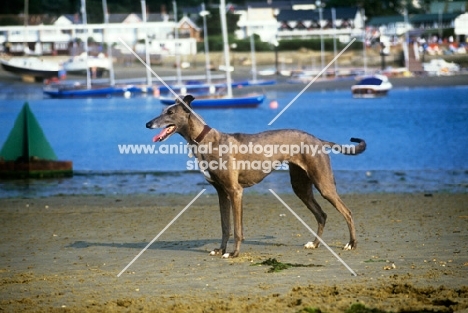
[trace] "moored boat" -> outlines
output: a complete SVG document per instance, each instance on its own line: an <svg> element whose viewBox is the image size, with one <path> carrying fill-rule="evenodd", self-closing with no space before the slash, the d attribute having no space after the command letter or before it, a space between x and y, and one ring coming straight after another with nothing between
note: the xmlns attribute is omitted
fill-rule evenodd
<svg viewBox="0 0 468 313"><path fill-rule="evenodd" d="M82 53L81 55L73 57L69 59L63 63L63 67L66 72L70 74L86 74L87 69L88 67L93 77L102 77L104 72L108 72L112 64L112 60L106 57L102 53L97 56L86 56L86 53Z"/></svg>
<svg viewBox="0 0 468 313"><path fill-rule="evenodd" d="M60 73L64 69L58 63L45 60L33 57L16 57L8 60L0 59L1 65L4 70L15 74L21 76L27 76L31 77L35 79L44 79L56 77L59 77Z"/></svg>
<svg viewBox="0 0 468 313"><path fill-rule="evenodd" d="M356 84L351 87L351 90L354 98L372 98L377 97L386 96L393 86L392 85L386 76L382 75L370 75L372 76L367 76L363 78Z"/></svg>
<svg viewBox="0 0 468 313"><path fill-rule="evenodd" d="M218 97L196 98L190 105L195 108L251 108L256 107L263 103L265 96L263 95L253 95L255 96L232 97ZM165 105L171 105L175 103L174 98L167 98L161 97L160 102Z"/></svg>
<svg viewBox="0 0 468 313"><path fill-rule="evenodd" d="M51 84L43 86L43 93L53 98L78 98L101 97L123 96L127 98L136 95L152 92L152 87L126 84L120 85L91 85L90 89L86 85L80 84Z"/></svg>

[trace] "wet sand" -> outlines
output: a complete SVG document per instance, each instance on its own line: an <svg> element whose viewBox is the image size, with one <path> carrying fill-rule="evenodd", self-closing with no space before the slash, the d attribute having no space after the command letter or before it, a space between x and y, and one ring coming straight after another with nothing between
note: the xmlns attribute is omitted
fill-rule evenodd
<svg viewBox="0 0 468 313"><path fill-rule="evenodd" d="M318 195L318 200L329 216L323 238L330 246L357 275L355 276L324 247L314 250L305 250L302 245L312 238L312 234L272 195L247 194L244 199L245 240L239 258L226 260L208 255L211 249L218 247L221 235L216 195L204 194L133 263L121 276L116 277L174 217L193 199L196 195L59 196L36 199L0 199L0 311L11 312L27 311L40 312L134 312L138 311L207 312L307 312L314 308L326 312L343 312L352 306L363 305L369 309L392 311L466 312L468 308L468 194L380 194L344 195L343 199L352 210L355 218L359 243L356 251L339 250L348 240L347 229L343 218ZM280 194L283 200L315 230L316 224L312 216L294 195ZM270 259L302 266L271 273L266 265L255 265Z"/></svg>

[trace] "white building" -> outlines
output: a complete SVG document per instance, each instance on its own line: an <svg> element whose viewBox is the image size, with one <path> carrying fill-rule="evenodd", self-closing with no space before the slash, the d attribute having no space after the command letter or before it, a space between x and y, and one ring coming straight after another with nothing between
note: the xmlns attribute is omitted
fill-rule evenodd
<svg viewBox="0 0 468 313"><path fill-rule="evenodd" d="M178 53L184 55L197 54L196 43L199 37L199 29L189 18L185 17L178 22L170 21L166 15L156 14L148 14L147 23L143 23L141 16L137 14L111 15L108 24L93 24L83 25L76 15L65 15L60 17L51 25L9 26L0 26L0 46L7 47L8 52L15 54L22 54L26 45L37 54L54 54L58 52L66 52L75 42L83 42L91 37L93 42L100 43L107 42L119 46L122 40L131 47L140 50L146 35L150 43L150 54L173 54ZM176 29L179 33L179 38L176 43L174 36Z"/></svg>
<svg viewBox="0 0 468 313"><path fill-rule="evenodd" d="M347 41L354 36L359 36L363 33L364 17L358 8L325 8L319 7L312 1L276 1L274 2L253 2L244 10L238 10L237 12L240 16L238 23L239 28L236 32L236 36L240 39L244 39L254 33L260 36L261 41L272 42L283 39L299 39L316 38L321 35L326 37L339 36L343 41Z"/></svg>

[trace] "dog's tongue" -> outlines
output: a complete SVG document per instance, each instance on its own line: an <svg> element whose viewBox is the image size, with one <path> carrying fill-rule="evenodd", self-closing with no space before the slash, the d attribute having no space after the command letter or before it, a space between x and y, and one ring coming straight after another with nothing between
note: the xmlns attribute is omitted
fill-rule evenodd
<svg viewBox="0 0 468 313"><path fill-rule="evenodd" d="M168 128L164 128L160 133L153 137L153 142L157 142L163 139L168 132Z"/></svg>

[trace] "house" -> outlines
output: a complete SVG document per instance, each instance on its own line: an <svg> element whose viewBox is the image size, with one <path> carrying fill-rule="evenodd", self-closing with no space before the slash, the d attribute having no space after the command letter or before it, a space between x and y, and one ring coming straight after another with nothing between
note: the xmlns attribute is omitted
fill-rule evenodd
<svg viewBox="0 0 468 313"><path fill-rule="evenodd" d="M454 26L454 31L455 35L460 36L464 36L464 41L467 42L468 36L468 13L465 13L460 15L455 19Z"/></svg>
<svg viewBox="0 0 468 313"><path fill-rule="evenodd" d="M349 41L351 37L361 36L364 22L361 10L356 7L352 8L328 8L309 10L281 10L277 17L279 23L278 38L282 39L285 38L291 39L296 38L310 38L322 36L327 37L332 37L335 35L341 37L343 41Z"/></svg>
<svg viewBox="0 0 468 313"><path fill-rule="evenodd" d="M440 35L442 30L448 28L454 28L455 19L461 14L457 13L430 13L428 14L420 14L408 15L406 23L405 20L405 16L401 15L378 17L373 18L368 22L367 26L379 30L380 34L391 37L394 36L400 36L407 31L415 35L419 35L423 33L432 31L434 35Z"/></svg>
<svg viewBox="0 0 468 313"><path fill-rule="evenodd" d="M48 27L56 19L47 15L32 15L28 17L27 25L4 26L0 27L0 45L4 46L4 51L11 54L24 54L22 53L42 55L67 53L71 35L59 29L52 29ZM58 21L63 24L68 24L68 19L65 18Z"/></svg>
<svg viewBox="0 0 468 313"><path fill-rule="evenodd" d="M251 36L252 33L259 35L260 39L265 42L272 42L276 40L277 28L278 28L277 23L276 16L278 9L274 7L263 6L259 7L255 6L254 2L245 10L236 11L240 16L237 25L239 29L235 31L236 37L240 39L244 39Z"/></svg>
<svg viewBox="0 0 468 313"><path fill-rule="evenodd" d="M167 14L148 14L146 23L144 23L141 15L133 13L129 14L110 14L108 24L91 24L83 25L79 15L64 15L50 20L48 24L31 24L27 26L0 26L0 45L7 47L7 52L14 54L24 54L24 42L28 42L28 48L36 54L54 54L59 53L66 54L81 49L79 42L90 41L100 45L104 42L119 45L122 40L139 52L145 49L143 45L145 38L149 39L150 53L159 54L173 54L177 51L181 54L197 54L196 43L200 37L200 29L187 17L182 18L179 22L175 23ZM174 41L176 29L179 35L178 43Z"/></svg>
<svg viewBox="0 0 468 313"><path fill-rule="evenodd" d="M327 8L319 7L311 1L284 1L252 2L245 10L238 10L240 17L238 23L239 30L236 31L237 38L244 39L252 33L258 34L263 42L274 42L278 40L299 38L301 39L318 37L323 36L330 37L334 35L341 36L343 41L347 41L353 36L357 36L362 33L363 25L363 18L361 10L357 8Z"/></svg>
<svg viewBox="0 0 468 313"><path fill-rule="evenodd" d="M198 41L201 41L201 37L200 34L201 30L191 19L186 16L185 16L178 22L179 38L194 38Z"/></svg>

